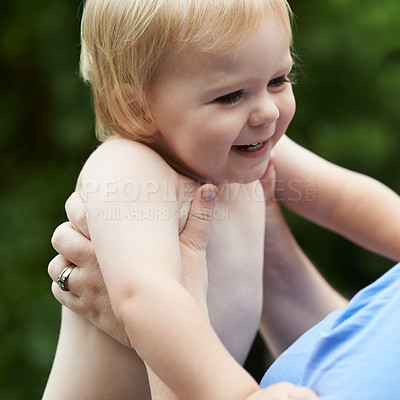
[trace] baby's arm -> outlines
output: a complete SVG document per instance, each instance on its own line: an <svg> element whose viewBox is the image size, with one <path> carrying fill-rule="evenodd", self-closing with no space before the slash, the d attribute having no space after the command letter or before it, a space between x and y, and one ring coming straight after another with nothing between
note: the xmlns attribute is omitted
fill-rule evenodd
<svg viewBox="0 0 400 400"><path fill-rule="evenodd" d="M60 252L71 261L58 254L49 265L49 272L54 282L64 267L72 262L77 265L77 269L68 279L69 292L64 292L53 282L52 288L55 296L62 304L66 305L76 312L90 319L100 328L110 333L125 344L125 333L114 325L118 325L111 310L104 284L90 240L84 215L84 205L79 195L74 193L67 203L67 213L75 229L68 223L61 225L57 230L54 242L56 250ZM202 306L206 296L203 278L207 276L205 251L210 230L213 204L200 199L200 192L198 191L195 196L184 231L180 235L181 254L184 268L187 272L184 282L190 292ZM318 398L310 390L303 388L298 388L286 383L281 383L257 392L248 400L269 399L285 399L289 396L294 399L302 400L310 400ZM109 398L132 398L132 392L124 396L105 396ZM125 374L122 378L130 382L133 378ZM137 395L133 398L143 399L145 395ZM59 393L60 385L55 388L55 394ZM96 293L95 302L91 297L92 293ZM103 381L97 382L97 386L102 387ZM199 272L193 275L193 270ZM105 367L111 367L108 362ZM106 383L110 386L109 378ZM84 232L86 236L79 232ZM72 242L76 246L71 246Z"/></svg>
<svg viewBox="0 0 400 400"><path fill-rule="evenodd" d="M277 197L280 202L295 212L304 217L343 236L361 246L388 258L396 261L400 260L400 199L398 195L381 183L367 176L342 168L327 161L305 149L285 136L276 146Z"/></svg>
<svg viewBox="0 0 400 400"><path fill-rule="evenodd" d="M48 270L53 280L52 289L54 295L62 304L91 322L97 327L126 346L131 345L121 324L116 320L111 308L107 292L90 239L85 213L85 204L82 197L75 191L66 202L66 210L69 221L59 226L54 233L52 242L55 250L61 253L50 262ZM204 310L206 315L207 281L206 248L211 227L212 211L215 203L210 196L213 190L216 194L216 188L209 185L203 185L195 194L188 219L179 237L183 267L182 283ZM137 398L143 399L148 398L147 391L146 377L142 374L142 383L139 379L136 385L132 383L134 375L138 380L138 373L144 369L138 363L135 370L130 369L131 377L127 374L119 374L117 379L114 373L115 367L109 362L104 362L104 367L110 369L104 378L94 384L96 391L91 393L90 398L98 398L95 393L103 393L103 397L111 390L113 398ZM176 399L176 396L151 372L151 387L152 399L165 400ZM63 269L71 264L75 265L74 272L68 279L68 291L64 291L56 284L57 278ZM53 376L46 390L46 394L51 397L50 392L54 392L58 398L64 398L66 390L59 394L59 384L52 387L51 383L56 381ZM121 357L114 365L119 364L124 368L123 360L132 350L122 348ZM120 347L109 340L107 347ZM79 366L80 362L76 359L76 364L74 370L81 370ZM63 326L62 333L65 337L68 326ZM88 397L79 390L81 400ZM64 356L63 362L59 363L62 367L67 364ZM82 381L69 383L80 386ZM54 368L53 375L57 372L57 362ZM143 387L143 393L138 393L139 387ZM100 349L96 347L96 353L100 353ZM138 358L133 356L132 363ZM69 337L74 333L68 332ZM64 346L60 343L60 348Z"/></svg>
<svg viewBox="0 0 400 400"><path fill-rule="evenodd" d="M256 392L258 387L255 381L244 371L223 346L210 325L201 308L181 283L180 253L178 236L177 205L171 195L174 191L174 176L166 171L164 162L155 157L154 153L144 146L137 152L137 144L115 140L98 149L95 155L88 160L82 175L82 182L96 183L98 189L87 194L88 225L93 244L116 317L122 322L132 345L138 353L169 387L183 399L244 399ZM106 188L108 182L114 182L117 176L117 182L132 182L133 176L142 190L133 203L117 196L107 203L107 193L101 188ZM159 218L146 218L127 221L122 218L114 218L110 215L131 215L136 210L142 210L143 215L158 215ZM168 183L168 191L146 191L147 176L152 176L152 183ZM100 218L106 214L110 218Z"/></svg>

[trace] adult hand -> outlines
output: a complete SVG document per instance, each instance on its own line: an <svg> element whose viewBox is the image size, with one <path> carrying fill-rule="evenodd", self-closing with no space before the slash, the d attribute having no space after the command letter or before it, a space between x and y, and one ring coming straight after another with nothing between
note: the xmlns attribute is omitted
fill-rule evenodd
<svg viewBox="0 0 400 400"><path fill-rule="evenodd" d="M275 192L276 180L276 172L274 163L275 157L274 151L270 156L269 162L266 170L263 175L260 179L264 192L265 197L267 206L272 202L276 200Z"/></svg>
<svg viewBox="0 0 400 400"><path fill-rule="evenodd" d="M59 254L50 261L48 268L48 272L53 281L51 288L54 296L60 303L83 317L124 345L129 346L131 345L122 325L115 317L112 310L107 291L90 238L86 218L84 201L78 192L74 192L68 199L65 206L69 221L62 224L56 228L52 237L52 245ZM66 282L67 291L62 290L57 284L57 279L63 269L70 265L74 267Z"/></svg>
<svg viewBox="0 0 400 400"><path fill-rule="evenodd" d="M53 295L60 303L83 317L121 343L130 347L130 343L122 325L118 322L113 313L106 288L90 238L86 218L84 201L78 193L74 192L66 202L66 209L69 220L56 228L52 238L52 245L59 254L49 263L48 272L53 281L52 286ZM207 314L206 300L208 281L207 276L206 251L217 194L217 188L213 185L207 184L199 188L196 192L193 199L187 222L180 236L183 271L182 278L184 287L196 298ZM68 278L66 284L69 291L63 291L56 283L58 277L63 269L71 264L75 266Z"/></svg>
<svg viewBox="0 0 400 400"><path fill-rule="evenodd" d="M206 184L199 188L196 192L193 198L191 207L186 224L180 235L180 246L183 272L182 277L182 284L200 304L208 319L207 301L208 281L208 273L206 255L206 250L211 230L213 216L217 195L217 188L211 184Z"/></svg>

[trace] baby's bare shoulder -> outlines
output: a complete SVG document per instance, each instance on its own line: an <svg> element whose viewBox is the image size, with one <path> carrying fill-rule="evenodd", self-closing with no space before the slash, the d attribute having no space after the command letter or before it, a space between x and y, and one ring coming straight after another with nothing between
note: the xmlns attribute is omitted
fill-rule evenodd
<svg viewBox="0 0 400 400"><path fill-rule="evenodd" d="M138 167L143 166L144 169L151 167L158 167L168 171L172 169L160 155L148 146L144 144L123 138L112 138L101 144L91 155L88 160L89 162L100 163L106 162L111 164L108 165L127 165L129 166L134 165Z"/></svg>
<svg viewBox="0 0 400 400"><path fill-rule="evenodd" d="M167 163L161 156L145 144L122 138L112 138L101 144L90 156L83 167L78 180L78 186L81 186L83 180L88 179L105 180L110 181L117 179L121 181L139 181L144 180L148 181L153 180L155 184L168 180L171 187L179 184L178 175Z"/></svg>

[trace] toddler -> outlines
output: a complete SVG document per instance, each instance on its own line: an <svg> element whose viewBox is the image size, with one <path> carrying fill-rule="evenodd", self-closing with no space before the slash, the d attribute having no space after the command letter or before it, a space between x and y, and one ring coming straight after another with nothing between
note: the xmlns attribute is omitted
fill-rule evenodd
<svg viewBox="0 0 400 400"><path fill-rule="evenodd" d="M98 134L103 143L88 159L78 179L77 189L83 193L86 201L89 231L115 315L124 326L134 351L129 351L79 316L64 309L59 344L44 398L71 399L125 398L148 399L146 366L153 399L286 399L312 399L316 396L307 389L278 384L273 393L267 389L260 389L242 367L258 328L268 324L268 296L263 291L265 198L259 180L266 170L273 148L278 182L277 198L295 212L367 248L394 259L400 258L400 246L397 242L400 226L393 216L400 215L400 203L397 195L370 178L337 167L302 148L284 135L295 112L295 103L289 75L293 66L289 5L283 0L87 0L83 12L81 71L92 86ZM199 285L200 294L191 293L182 286L179 241L179 233L185 224L189 200L199 185L209 181L218 187L219 199L207 252L208 284ZM307 190L310 179L316 184L311 198ZM202 301L207 289L207 305Z"/></svg>

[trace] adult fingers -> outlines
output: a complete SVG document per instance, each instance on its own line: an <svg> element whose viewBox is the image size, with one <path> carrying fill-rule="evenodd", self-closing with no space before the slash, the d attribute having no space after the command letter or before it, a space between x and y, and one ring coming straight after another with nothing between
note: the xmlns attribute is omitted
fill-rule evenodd
<svg viewBox="0 0 400 400"><path fill-rule="evenodd" d="M75 287L76 286L71 283L75 282L69 278L73 278L73 274L77 272L78 268L74 268L67 280L66 284L69 291L64 291L60 288L56 282L58 277L62 273L63 269L71 265L71 262L66 259L62 255L58 255L50 261L48 268L48 272L50 276L53 281L51 286L51 290L53 294L57 301L63 305L68 306L74 311L78 309L77 305L80 305L79 296Z"/></svg>
<svg viewBox="0 0 400 400"><path fill-rule="evenodd" d="M276 177L276 173L274 165L274 159L275 157L273 153L272 153L266 170L263 175L260 179L261 184L262 184L266 200L271 200L275 199L275 189Z"/></svg>
<svg viewBox="0 0 400 400"><path fill-rule="evenodd" d="M53 281L51 286L51 290L54 297L61 305L65 306L71 310L79 313L81 306L80 297L76 295L71 291L64 291L58 286L56 282Z"/></svg>
<svg viewBox="0 0 400 400"><path fill-rule="evenodd" d="M196 192L193 198L187 222L180 236L180 240L181 244L193 250L204 251L206 250L212 223L213 213L215 207L218 190L213 184L207 184L200 187Z"/></svg>
<svg viewBox="0 0 400 400"><path fill-rule="evenodd" d="M70 266L73 266L73 269L68 277L66 281L66 286L69 291L76 296L80 296L84 287L81 283L83 279L81 269L77 267L63 256L59 254L51 260L48 266L48 273L53 281L52 287L52 291L56 298L60 301L59 299L65 292L58 286L57 281L59 276L64 269Z"/></svg>
<svg viewBox="0 0 400 400"><path fill-rule="evenodd" d="M69 220L73 225L73 227L79 231L88 238L90 238L90 236L87 223L85 202L81 196L78 192L73 192L67 200L65 204L66 213Z"/></svg>
<svg viewBox="0 0 400 400"><path fill-rule="evenodd" d="M98 304L102 302L109 304L106 288L100 270L97 266L81 268L79 266L75 266L61 255L57 255L49 264L48 269L49 274L53 281L51 288L53 294L57 301L71 310L75 312L86 316L97 313L98 314L102 312L102 308ZM63 290L58 286L57 281L58 277L66 267L73 265L73 269L70 273L65 282L67 291Z"/></svg>
<svg viewBox="0 0 400 400"><path fill-rule="evenodd" d="M97 263L94 251L90 240L74 228L71 222L65 222L57 227L53 234L51 241L55 250L69 260L74 264L80 266L92 265Z"/></svg>
<svg viewBox="0 0 400 400"><path fill-rule="evenodd" d="M62 255L59 254L53 258L48 265L48 273L52 280L56 282L57 278L64 268L65 268L72 264L71 262L62 256Z"/></svg>

